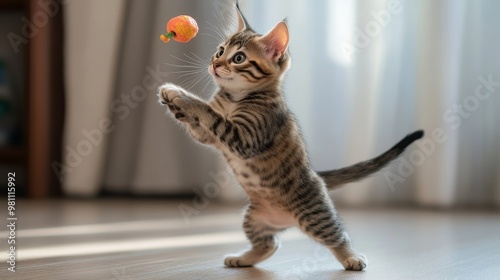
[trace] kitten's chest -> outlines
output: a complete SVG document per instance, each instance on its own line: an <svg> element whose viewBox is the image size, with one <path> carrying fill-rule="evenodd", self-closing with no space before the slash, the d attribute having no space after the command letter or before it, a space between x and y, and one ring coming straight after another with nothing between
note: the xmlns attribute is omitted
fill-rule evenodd
<svg viewBox="0 0 500 280"><path fill-rule="evenodd" d="M231 116L237 109L238 105L234 103L218 97L215 97L210 103L211 107L215 110L214 111L227 118Z"/></svg>
<svg viewBox="0 0 500 280"><path fill-rule="evenodd" d="M271 197L273 196L272 190L270 188L266 188L262 186L261 178L259 174L255 172L252 167L253 165L252 160L245 160L229 154L228 150L226 154L225 152L227 162L233 171L236 178L249 197L256 196L261 196L262 198Z"/></svg>
<svg viewBox="0 0 500 280"><path fill-rule="evenodd" d="M239 158L235 156L230 155L226 157L226 158L229 165L232 169L236 177L240 183L244 188L253 188L260 187L260 177L251 169L252 164L251 160L244 160Z"/></svg>

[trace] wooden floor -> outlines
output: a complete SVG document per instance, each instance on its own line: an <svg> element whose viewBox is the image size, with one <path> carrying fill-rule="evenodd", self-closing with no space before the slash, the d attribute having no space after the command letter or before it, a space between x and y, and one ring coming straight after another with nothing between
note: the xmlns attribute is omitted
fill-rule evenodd
<svg viewBox="0 0 500 280"><path fill-rule="evenodd" d="M325 248L309 240L296 230L291 230L282 234L282 246L273 257L254 268L231 269L223 267L223 258L225 254L238 252L248 245L240 228L241 211L238 207L218 206L214 201L206 208L192 214L187 220L180 215L179 206L193 206L192 201L134 200L88 200L18 201L18 228L17 232L18 256L16 273L8 272L6 266L6 230L1 231L0 279L51 279L109 279L113 280L132 279L245 279L422 279L500 279L500 212L464 211L449 212L426 210L371 209L340 209L356 248L370 259L367 269L362 272L346 272ZM1 218L6 222L6 211L1 210Z"/></svg>

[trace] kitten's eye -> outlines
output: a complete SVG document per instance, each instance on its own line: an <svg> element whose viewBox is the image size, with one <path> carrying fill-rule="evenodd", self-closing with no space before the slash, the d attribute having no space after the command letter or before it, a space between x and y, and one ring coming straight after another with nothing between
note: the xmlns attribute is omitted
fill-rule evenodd
<svg viewBox="0 0 500 280"><path fill-rule="evenodd" d="M233 58L233 61L234 63L239 64L243 63L246 59L246 58L245 54L244 54L240 52L241 53L237 53Z"/></svg>
<svg viewBox="0 0 500 280"><path fill-rule="evenodd" d="M224 53L224 49L222 46L217 53L216 56L219 57L223 55Z"/></svg>

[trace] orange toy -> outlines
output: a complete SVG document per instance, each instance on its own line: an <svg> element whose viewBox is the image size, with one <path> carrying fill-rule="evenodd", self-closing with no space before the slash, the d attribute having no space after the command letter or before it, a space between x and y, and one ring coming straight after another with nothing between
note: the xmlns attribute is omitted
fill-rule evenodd
<svg viewBox="0 0 500 280"><path fill-rule="evenodd" d="M174 39L175 41L185 43L189 41L197 35L199 29L196 21L192 17L185 15L181 15L171 19L167 24L166 28L168 33L166 34L162 34L160 37L161 40L166 43L170 41L170 39Z"/></svg>

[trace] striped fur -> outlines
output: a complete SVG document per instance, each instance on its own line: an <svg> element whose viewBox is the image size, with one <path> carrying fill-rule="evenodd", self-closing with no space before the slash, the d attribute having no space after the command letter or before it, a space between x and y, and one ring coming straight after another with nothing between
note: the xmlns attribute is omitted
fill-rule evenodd
<svg viewBox="0 0 500 280"><path fill-rule="evenodd" d="M378 170L394 159L412 142L422 136L421 132L410 135L384 154L372 160L338 170L317 173L311 170L302 136L295 120L287 106L281 88L282 78L290 66L290 57L288 51L288 29L283 21L266 35L256 34L248 25L239 12L239 31L222 44L213 57L209 70L220 88L211 100L207 102L175 85L168 83L159 88L160 103L168 105L171 114L184 125L194 138L221 151L248 196L250 203L246 211L243 224L244 231L252 245L250 249L240 254L226 257L225 265L231 267L251 266L270 257L279 246L277 234L290 227L296 226L313 239L328 247L347 270L363 270L367 262L365 257L355 251L327 192L327 188L358 180Z"/></svg>

